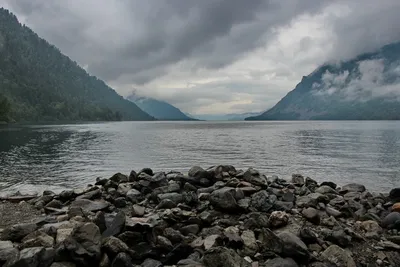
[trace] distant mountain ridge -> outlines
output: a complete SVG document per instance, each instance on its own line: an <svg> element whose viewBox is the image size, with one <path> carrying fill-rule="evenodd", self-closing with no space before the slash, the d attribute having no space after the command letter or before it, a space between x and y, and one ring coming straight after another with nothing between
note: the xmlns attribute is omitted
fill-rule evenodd
<svg viewBox="0 0 400 267"><path fill-rule="evenodd" d="M26 121L72 121L133 120L154 120L154 118L143 111L133 103L123 98L101 80L90 75L75 62L60 52L57 48L41 38L29 28L20 24L17 18L6 9L0 7L0 99L5 99L10 107L5 111L0 111L0 116L7 120Z"/></svg>
<svg viewBox="0 0 400 267"><path fill-rule="evenodd" d="M361 55L351 60L335 65L334 64L321 66L309 75L304 77L301 82L272 108L260 115L247 118L245 120L400 120L400 42L387 45L374 52Z"/></svg>
<svg viewBox="0 0 400 267"><path fill-rule="evenodd" d="M242 121L246 118L250 116L256 116L261 114L261 112L249 112L245 113L241 113L223 114L204 114L192 115L193 117L201 120L220 121Z"/></svg>
<svg viewBox="0 0 400 267"><path fill-rule="evenodd" d="M197 120L188 116L176 107L164 101L158 100L153 98L138 96L136 94L132 94L127 97L128 100L133 102L140 108L147 113L159 120L175 120L190 121Z"/></svg>

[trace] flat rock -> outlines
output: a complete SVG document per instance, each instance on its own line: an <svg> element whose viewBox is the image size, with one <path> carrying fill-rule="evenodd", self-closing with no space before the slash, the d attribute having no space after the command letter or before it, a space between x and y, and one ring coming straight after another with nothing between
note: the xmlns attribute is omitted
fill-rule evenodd
<svg viewBox="0 0 400 267"><path fill-rule="evenodd" d="M119 253L112 262L111 267L131 267L133 266L131 256L130 258L129 254L122 252L123 253Z"/></svg>
<svg viewBox="0 0 400 267"><path fill-rule="evenodd" d="M72 208L80 208L87 211L95 212L103 210L109 207L110 203L105 201L100 200L98 201L93 201L86 199L80 199L72 202L70 206L70 210Z"/></svg>
<svg viewBox="0 0 400 267"><path fill-rule="evenodd" d="M366 190L365 186L360 184L355 183L351 183L346 185L341 188L341 191L348 192L359 192L361 193L365 191Z"/></svg>
<svg viewBox="0 0 400 267"><path fill-rule="evenodd" d="M352 267L356 267L356 264L353 259L347 251L343 249L336 245L331 245L322 253L321 257L325 260L336 266Z"/></svg>

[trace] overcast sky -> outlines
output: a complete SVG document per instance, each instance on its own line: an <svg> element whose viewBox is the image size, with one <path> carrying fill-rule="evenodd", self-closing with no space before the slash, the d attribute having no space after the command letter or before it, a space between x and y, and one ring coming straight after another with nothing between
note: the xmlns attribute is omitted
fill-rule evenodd
<svg viewBox="0 0 400 267"><path fill-rule="evenodd" d="M165 100L192 114L231 113L262 111L272 106L289 91L306 75L325 62L345 60L364 52L371 51L388 43L400 40L400 31L398 15L400 11L400 0L203 0L66 0L60 1L38 0L0 0L0 5L13 11L20 20L71 58L76 61L90 73L104 80L124 97L134 90L139 94Z"/></svg>

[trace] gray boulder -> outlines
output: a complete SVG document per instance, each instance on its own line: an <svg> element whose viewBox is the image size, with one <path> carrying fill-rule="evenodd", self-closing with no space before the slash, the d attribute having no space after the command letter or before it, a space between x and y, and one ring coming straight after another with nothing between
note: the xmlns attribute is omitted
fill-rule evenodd
<svg viewBox="0 0 400 267"><path fill-rule="evenodd" d="M9 227L5 229L4 230L1 234L1 239L4 240L9 240L14 242L18 242L30 233L34 232L38 227L36 224L30 223L25 223L21 224L17 224Z"/></svg>
<svg viewBox="0 0 400 267"><path fill-rule="evenodd" d="M251 264L246 261L237 254L234 250L226 248L227 247L215 247L217 248L212 248L205 252L204 256L203 257L203 262L206 267L251 267Z"/></svg>
<svg viewBox="0 0 400 267"><path fill-rule="evenodd" d="M212 192L210 196L210 202L215 208L230 212L236 211L238 210L238 206L235 197L235 192L236 192L235 188L224 187L226 188L219 189Z"/></svg>
<svg viewBox="0 0 400 267"><path fill-rule="evenodd" d="M267 212L272 209L273 206L277 199L276 200L276 196L273 195L269 196L267 192L264 190L262 190L252 195L251 200L251 207L255 208L258 211L263 212Z"/></svg>
<svg viewBox="0 0 400 267"><path fill-rule="evenodd" d="M306 262L309 260L310 256L307 246L304 243L299 237L289 232L285 231L277 235L281 240L283 245L282 254L284 256L289 257L301 262Z"/></svg>
<svg viewBox="0 0 400 267"><path fill-rule="evenodd" d="M366 189L364 185L355 183L351 183L346 185L341 188L341 192L359 192L361 193L365 191Z"/></svg>
<svg viewBox="0 0 400 267"><path fill-rule="evenodd" d="M356 267L356 264L353 259L348 252L336 245L331 245L322 253L321 257L325 260L330 263L335 264L335 266Z"/></svg>

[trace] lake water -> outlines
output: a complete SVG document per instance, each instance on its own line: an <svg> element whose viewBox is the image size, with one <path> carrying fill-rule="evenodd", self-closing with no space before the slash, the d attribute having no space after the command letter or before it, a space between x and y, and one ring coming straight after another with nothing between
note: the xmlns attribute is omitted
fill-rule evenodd
<svg viewBox="0 0 400 267"><path fill-rule="evenodd" d="M307 121L305 122L120 122L70 125L0 126L0 193L5 194L19 190L24 193L38 191L49 188L54 190L81 187L94 182L97 177L108 177L117 172L128 173L133 169L137 171L144 167L150 167L157 171L166 171L174 170L186 172L194 165L205 167L221 164L231 164L238 168L254 167L268 175L277 175L288 180L292 173L300 173L320 181L332 181L341 185L351 182L356 182L364 184L373 191L386 192L392 188L400 186L400 122L368 122L337 122Z"/></svg>

